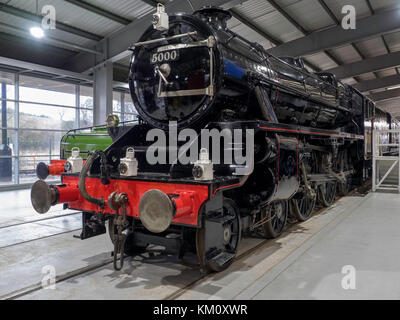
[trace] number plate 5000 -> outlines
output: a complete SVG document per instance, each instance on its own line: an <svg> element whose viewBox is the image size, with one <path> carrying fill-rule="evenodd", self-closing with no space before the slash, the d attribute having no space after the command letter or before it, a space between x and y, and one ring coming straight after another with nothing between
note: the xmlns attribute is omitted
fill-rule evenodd
<svg viewBox="0 0 400 320"><path fill-rule="evenodd" d="M179 51L177 50L170 50L172 51L168 51L158 52L151 55L151 63L155 64L156 63L160 63L172 61L175 61L179 59Z"/></svg>

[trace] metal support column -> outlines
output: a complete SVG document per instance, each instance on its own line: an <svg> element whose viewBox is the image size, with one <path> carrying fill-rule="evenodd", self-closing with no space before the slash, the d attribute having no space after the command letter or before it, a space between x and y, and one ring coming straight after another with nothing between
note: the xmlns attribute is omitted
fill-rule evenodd
<svg viewBox="0 0 400 320"><path fill-rule="evenodd" d="M122 92L120 93L121 109L121 117L120 121L123 122L125 121L125 101L124 92Z"/></svg>
<svg viewBox="0 0 400 320"><path fill-rule="evenodd" d="M113 78L113 66L111 62L106 62L96 68L94 74L94 109L93 111L94 125L104 125L105 121L108 114L112 113L112 104L113 96L112 98Z"/></svg>
<svg viewBox="0 0 400 320"><path fill-rule="evenodd" d="M376 150L376 137L375 130L373 130L372 141L372 191L375 192L376 190L376 176L377 178L376 166L377 162L376 158L377 154L379 157L379 150L380 149Z"/></svg>
<svg viewBox="0 0 400 320"><path fill-rule="evenodd" d="M74 121L75 128L79 128L80 126L80 85L75 85L75 108L76 106L75 113L75 123Z"/></svg>
<svg viewBox="0 0 400 320"><path fill-rule="evenodd" d="M0 97L2 98L1 103L1 126L2 128L1 133L2 137L1 141L4 146L8 145L8 139L7 126L8 128L7 119L7 89L6 82L0 84L1 88L1 95Z"/></svg>
<svg viewBox="0 0 400 320"><path fill-rule="evenodd" d="M19 74L15 72L14 87L14 94L15 98L14 109L14 126L15 130L14 137L14 171L14 181L15 185L20 183L19 178L20 180L19 171L19 99L20 101L19 92Z"/></svg>

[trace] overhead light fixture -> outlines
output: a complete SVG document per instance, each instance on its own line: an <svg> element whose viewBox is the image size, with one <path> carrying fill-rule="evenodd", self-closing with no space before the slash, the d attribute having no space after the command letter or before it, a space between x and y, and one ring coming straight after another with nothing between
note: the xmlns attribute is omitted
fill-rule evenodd
<svg viewBox="0 0 400 320"><path fill-rule="evenodd" d="M40 27L31 27L30 30L31 35L34 37L39 39L44 37L44 32L42 28ZM36 0L36 16L38 16L39 18L38 11L38 7L39 5L38 0Z"/></svg>
<svg viewBox="0 0 400 320"><path fill-rule="evenodd" d="M40 27L33 27L28 30L30 31L32 36L39 39L44 37L44 32L42 28ZM39 16L39 0L36 0L36 15Z"/></svg>
<svg viewBox="0 0 400 320"><path fill-rule="evenodd" d="M44 32L42 28L38 27L32 27L31 29L30 27L30 31L31 35L35 37L36 38L40 38L44 37Z"/></svg>

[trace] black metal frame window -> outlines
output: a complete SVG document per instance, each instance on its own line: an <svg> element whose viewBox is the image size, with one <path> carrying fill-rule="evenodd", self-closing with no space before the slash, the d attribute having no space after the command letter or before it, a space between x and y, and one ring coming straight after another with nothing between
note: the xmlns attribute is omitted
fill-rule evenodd
<svg viewBox="0 0 400 320"><path fill-rule="evenodd" d="M130 94L122 91L113 91L113 113L117 115L119 117L120 121L121 122L132 121L136 120L138 115L135 107L131 98Z"/></svg>
<svg viewBox="0 0 400 320"><path fill-rule="evenodd" d="M33 77L18 73L0 72L0 96L1 122L0 161L0 187L16 184L30 184L36 180L35 169L37 163L42 161L47 163L60 157L60 141L65 132L71 129L93 125L93 91L92 87L60 81Z"/></svg>

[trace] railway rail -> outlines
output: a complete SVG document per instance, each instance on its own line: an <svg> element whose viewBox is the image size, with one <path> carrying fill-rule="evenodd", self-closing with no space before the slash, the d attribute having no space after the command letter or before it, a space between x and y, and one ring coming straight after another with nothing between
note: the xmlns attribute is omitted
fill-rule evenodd
<svg viewBox="0 0 400 320"><path fill-rule="evenodd" d="M67 272L57 276L54 283L57 284L64 282L75 277L87 275L106 266L112 266L113 261L113 257L102 260L96 263ZM195 269L199 269L198 277L196 277L191 281L182 287L172 293L165 296L162 300L173 300L178 298L195 286L200 284L214 275L216 273L201 274L199 266L182 261L177 260L177 262L189 268ZM44 289L41 282L36 283L13 291L0 296L0 300L7 300L24 299L26 296ZM263 248L271 239L263 239L259 242L245 250L236 257L233 265L241 261L251 254ZM317 215L329 209L330 208L318 208L312 215ZM287 226L286 231L289 231L296 226L297 223L292 223Z"/></svg>
<svg viewBox="0 0 400 320"><path fill-rule="evenodd" d="M6 225L0 227L0 249L18 245L25 243L50 237L73 231L77 231L81 229L81 227L77 228L74 224L73 218L71 221L66 221L70 224L65 224L65 220L60 219L72 218L80 214L80 212L74 212L55 216L49 216L45 218L27 221ZM56 221L61 220L58 226L45 223ZM16 237L12 237L13 233L16 229L16 234L21 236L20 238ZM30 229L32 233L29 237ZM42 228L41 232L38 228ZM41 233L44 236L40 236Z"/></svg>
<svg viewBox="0 0 400 320"><path fill-rule="evenodd" d="M86 276L105 267L112 267L113 257L110 257L91 264L87 266L81 267L63 273L55 277L55 284L59 284L73 278L80 276ZM201 274L199 265L189 263L183 260L177 260L178 263L190 269L199 269L198 276L194 276L192 281L190 281L171 293L165 295L164 300L170 300L177 299L192 289L208 279L213 277L214 273L205 274ZM0 300L6 300L23 299L33 293L43 290L42 282L36 282L36 283L11 291L0 296ZM267 239L260 239L260 241L250 246L236 256L233 266L234 265L244 260L252 254L264 248L271 240ZM367 181L364 185L349 192L347 196L363 196L370 190L370 181ZM61 216L51 217L17 224L8 226L9 227L32 223L39 221L51 220L60 217L76 215L80 213L69 213ZM331 209L329 208L319 207L313 212L312 216L317 216ZM299 223L289 223L286 227L285 231L289 233L294 230ZM62 233L66 233L70 232L72 237L74 231L77 231L81 229L74 229ZM31 241L44 239L49 237L40 237L42 238L32 239ZM337 197L334 202L336 203L343 197ZM61 234L59 232L53 236ZM149 262L141 262L141 264L147 263ZM19 245L21 242L13 245Z"/></svg>
<svg viewBox="0 0 400 320"><path fill-rule="evenodd" d="M49 216L45 218L38 219L21 222L8 225L0 226L0 230L1 229L18 226L28 224L46 221L47 220L52 220L57 218L70 216L80 214L80 212L74 212L72 213L61 214L59 215L53 216Z"/></svg>

